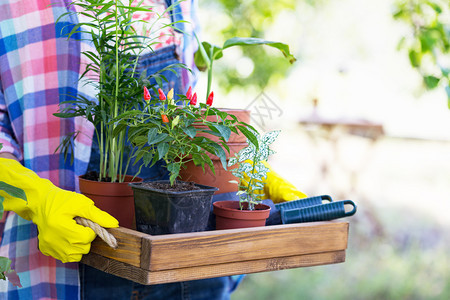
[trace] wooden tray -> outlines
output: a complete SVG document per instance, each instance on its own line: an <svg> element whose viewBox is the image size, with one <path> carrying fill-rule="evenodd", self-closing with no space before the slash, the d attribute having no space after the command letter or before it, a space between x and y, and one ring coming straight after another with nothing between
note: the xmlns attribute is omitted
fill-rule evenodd
<svg viewBox="0 0 450 300"><path fill-rule="evenodd" d="M93 241L90 253L83 256L81 262L105 272L147 285L209 278L223 276L261 272L329 264L344 262L348 236L348 222L320 222L271 226L241 229L223 230L155 236L142 233L121 227L107 230L117 238L119 245L117 251L110 248L99 238Z"/></svg>

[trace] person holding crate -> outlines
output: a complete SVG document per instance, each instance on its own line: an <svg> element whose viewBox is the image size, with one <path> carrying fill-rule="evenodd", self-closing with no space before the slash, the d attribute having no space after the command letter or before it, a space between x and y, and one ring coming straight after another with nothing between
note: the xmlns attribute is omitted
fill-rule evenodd
<svg viewBox="0 0 450 300"><path fill-rule="evenodd" d="M89 252L91 242L96 236L91 229L79 225L72 219L76 216L84 217L108 228L119 226L116 219L95 207L91 200L77 193L77 176L83 174L98 155L92 141L93 130L80 119L60 119L53 116L60 102L65 101L70 93L92 98L90 89L77 81L84 71L81 53L89 44L82 40L68 39L61 33L63 26L72 26L79 22L74 15L62 24L56 22L59 16L75 9L67 0L33 0L29 1L0 1L0 97L0 142L4 146L0 151L0 180L25 190L28 202L0 193L4 198L5 217L0 226L1 239L0 255L12 259L12 267L19 275L23 287L16 287L7 281L0 281L0 299L132 299L223 299L227 299L240 280L233 277L227 277L152 286L143 286L121 278L110 275L78 263L83 255ZM185 32L180 38L166 39L160 44L165 45L153 53L144 54L140 68L149 72L155 71L173 62L183 62L193 68L193 54L196 48L193 36ZM65 162L63 155L54 152L60 142L60 138L75 129L82 131L85 137L75 141L74 163ZM286 200L298 199L303 194L287 183L283 190L283 179L274 173L272 179L280 188L276 197ZM196 0L179 2L177 17L195 24L195 12ZM188 71L180 75L168 78L168 82L183 91L196 80ZM171 6L175 1L144 0L144 4ZM144 177L153 177L162 175L159 169L144 170ZM148 18L147 14L135 17Z"/></svg>

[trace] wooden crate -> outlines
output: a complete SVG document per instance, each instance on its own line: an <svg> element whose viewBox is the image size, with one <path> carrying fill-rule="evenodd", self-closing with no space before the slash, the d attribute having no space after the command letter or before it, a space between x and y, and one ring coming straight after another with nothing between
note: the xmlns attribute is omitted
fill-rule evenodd
<svg viewBox="0 0 450 300"><path fill-rule="evenodd" d="M108 273L147 285L209 278L223 276L261 272L338 263L345 261L345 251L347 246L349 222L322 222L282 225L240 229L224 230L154 236L142 233L121 227L107 230L118 239L119 246L117 250L110 249L99 237L93 241L90 253L84 256L81 262Z"/></svg>

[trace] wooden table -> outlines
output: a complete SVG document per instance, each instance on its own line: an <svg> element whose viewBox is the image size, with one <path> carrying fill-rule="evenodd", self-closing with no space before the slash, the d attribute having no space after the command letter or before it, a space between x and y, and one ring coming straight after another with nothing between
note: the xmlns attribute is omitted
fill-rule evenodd
<svg viewBox="0 0 450 300"><path fill-rule="evenodd" d="M115 250L110 248L99 238L93 241L90 253L83 256L81 262L105 272L147 285L209 278L313 266L344 262L348 236L348 222L320 222L270 226L240 229L223 230L154 236L142 233L121 227L107 230L118 239L119 247Z"/></svg>

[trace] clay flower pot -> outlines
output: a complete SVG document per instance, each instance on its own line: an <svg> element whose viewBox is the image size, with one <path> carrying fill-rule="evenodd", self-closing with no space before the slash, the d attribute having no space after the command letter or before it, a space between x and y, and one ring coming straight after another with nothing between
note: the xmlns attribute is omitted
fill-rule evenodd
<svg viewBox="0 0 450 300"><path fill-rule="evenodd" d="M259 204L255 206L255 210L250 211L245 209L247 204L248 203L244 203L244 209L240 211L239 201L217 201L213 203L213 212L216 217L216 230L229 229L245 228L252 227L265 226L266 220L269 216L271 208L267 205L263 204Z"/></svg>
<svg viewBox="0 0 450 300"><path fill-rule="evenodd" d="M81 193L94 201L95 205L102 210L106 211L113 216L119 221L119 225L127 228L134 229L134 215L135 211L134 206L133 190L129 185L130 182L143 182L142 178L137 177L132 180L133 176L126 175L125 181L121 183L117 182L102 182L84 179L83 176L79 176L79 184Z"/></svg>

